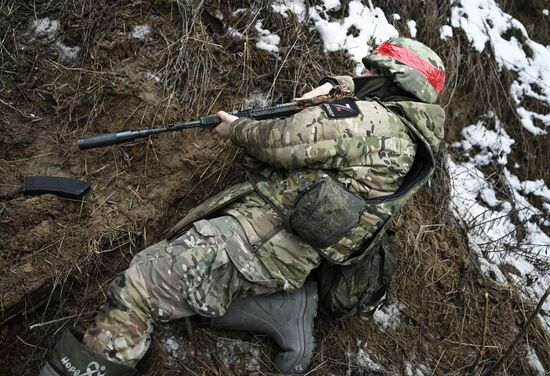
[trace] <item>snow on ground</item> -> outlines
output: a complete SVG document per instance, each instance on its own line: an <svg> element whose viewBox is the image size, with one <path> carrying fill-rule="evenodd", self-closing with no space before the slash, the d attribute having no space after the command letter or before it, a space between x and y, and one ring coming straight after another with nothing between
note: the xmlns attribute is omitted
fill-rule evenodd
<svg viewBox="0 0 550 376"><path fill-rule="evenodd" d="M314 28L318 31L322 38L325 50L329 51L346 50L357 63L356 74L360 74L364 68L360 60L371 51L372 45L372 40L377 45L392 37L398 36L398 32L393 25L390 24L381 8L373 6L370 0L369 5L365 5L358 1L354 0L349 3L348 15L342 19L336 19L332 20L328 14L328 10L340 7L333 1L325 1L325 5L320 5L309 8L309 15L314 24ZM358 34L354 33L350 33L349 30L355 30ZM327 9L327 3L331 5Z"/></svg>
<svg viewBox="0 0 550 376"><path fill-rule="evenodd" d="M533 371L533 375L538 376L545 376L546 374L545 370L541 362L533 349L528 345L527 346L527 357L528 363Z"/></svg>
<svg viewBox="0 0 550 376"><path fill-rule="evenodd" d="M265 50L274 54L277 54L279 50L278 45L280 41L280 37L277 34L273 33L266 29L262 28L262 20L258 20L255 25L255 27L258 33L258 40L256 44L257 48Z"/></svg>
<svg viewBox="0 0 550 376"><path fill-rule="evenodd" d="M307 15L314 29L318 31L321 36L325 50L330 51L346 50L357 63L356 73L359 74L364 68L361 62L361 58L368 54L372 47L371 40L378 44L392 37L399 36L394 26L390 24L381 8L373 6L370 0L368 6L357 0L350 1L347 16L341 19L331 19L328 11L340 9L340 0L323 0L320 5L313 6L307 9L307 13L304 0L277 0L272 6L274 11L287 17L290 12L294 13L299 20L305 20ZM416 34L416 23L412 20L408 20L411 34ZM393 19L400 20L400 15L393 15Z"/></svg>
<svg viewBox="0 0 550 376"><path fill-rule="evenodd" d="M52 39L56 37L59 29L60 24L58 20L51 20L48 18L42 18L34 21L31 27L35 34L35 35L45 37Z"/></svg>
<svg viewBox="0 0 550 376"><path fill-rule="evenodd" d="M167 336L160 339L161 345L165 350L173 359L181 362L185 362L187 358L187 354L181 345L185 339L179 337L171 336Z"/></svg>
<svg viewBox="0 0 550 376"><path fill-rule="evenodd" d="M485 273L504 285L511 283L520 288L527 297L537 302L550 284L550 238L540 226L547 226L550 215L550 191L544 180L522 181L513 171L521 171L522 166L508 163L508 156L516 146L515 140L510 137L495 114L489 112L484 118L462 130L463 140L453 146L464 153L466 161L460 162L448 161L452 187L451 204L454 213L468 231L469 243L478 254L481 266ZM480 52L490 46L499 69L506 69L517 73L517 78L511 88L511 95L516 102L518 115L524 128L535 136L545 135L550 124L550 113L539 114L526 109L522 104L526 99L533 98L550 106L550 87L544 82L550 82L550 48L531 40L524 26L516 19L502 11L493 0L460 0L452 9L451 26L465 33L473 48ZM543 307L542 317L550 331L550 300ZM515 272L504 275L499 268L505 265L514 266ZM542 204L539 209L528 200L535 196ZM442 39L449 37L449 31L446 27L442 32ZM495 182L499 182L500 192ZM519 33L521 39L514 37Z"/></svg>
<svg viewBox="0 0 550 376"><path fill-rule="evenodd" d="M206 353L207 357L214 357L223 359L223 363L229 366L243 366L244 370L249 374L255 374L259 373L262 367L261 353L258 347L252 343L243 341L236 339L226 339L224 338L216 343L215 353Z"/></svg>
<svg viewBox="0 0 550 376"><path fill-rule="evenodd" d="M411 362L407 361L405 363L405 376L427 376L432 374L432 372L429 368L424 365L420 364L421 365L413 365Z"/></svg>
<svg viewBox="0 0 550 376"><path fill-rule="evenodd" d="M453 35L453 28L448 25L442 25L440 29L440 35L442 40L446 40L452 37Z"/></svg>
<svg viewBox="0 0 550 376"><path fill-rule="evenodd" d="M546 134L550 123L550 114L541 114L530 111L524 107L523 101L529 98L538 100L550 106L550 86L546 83L550 82L550 67L548 63L550 59L550 47L542 45L530 39L526 28L516 19L501 10L494 0L459 0L452 9L451 24L452 28L460 28L477 51L481 52L489 45L494 54L497 65L501 69L505 68L517 73L518 77L511 87L511 94L515 101L524 127L534 135ZM520 40L511 34L512 30L521 36ZM539 121L542 125L535 124L535 120Z"/></svg>
<svg viewBox="0 0 550 376"><path fill-rule="evenodd" d="M131 35L134 38L141 39L145 39L150 32L150 26L148 25L137 25L133 27Z"/></svg>
<svg viewBox="0 0 550 376"><path fill-rule="evenodd" d="M363 344L362 341L357 341L357 349L353 352L349 352L345 355L350 359L350 363L357 367L360 371L361 374L368 374L372 372L383 372L384 368L380 365L368 351L366 347L367 343ZM352 370L348 368L348 375L352 375Z"/></svg>
<svg viewBox="0 0 550 376"><path fill-rule="evenodd" d="M154 82L159 83L161 81L161 77L160 74L151 72L146 72L147 77L153 80Z"/></svg>
<svg viewBox="0 0 550 376"><path fill-rule="evenodd" d="M417 25L415 21L414 20L410 20L406 22L409 29L410 37L412 38L416 38L417 32Z"/></svg>
<svg viewBox="0 0 550 376"><path fill-rule="evenodd" d="M55 46L57 47L59 56L62 61L71 61L75 59L78 55L80 48L79 46L75 46L71 47L66 45L60 41L58 41L60 40L56 41Z"/></svg>
<svg viewBox="0 0 550 376"><path fill-rule="evenodd" d="M451 206L454 214L468 231L469 245L477 252L483 271L495 280L505 285L511 282L520 288L524 294L534 301L538 301L550 284L548 269L550 262L550 239L539 226L544 224L550 212L547 205L543 211L533 205L527 200L528 195L537 196L544 202L550 203L550 196L548 188L542 180L534 181L521 181L510 169L507 158L515 143L506 132L496 116L490 113L486 118L462 130L463 140L453 146L463 152L466 158L464 162L447 161L451 180ZM508 274L508 279L498 268L508 264L514 267L517 272ZM502 166L503 173L499 174L491 167L486 174L482 171L482 167ZM505 192L498 191L495 182L504 183ZM543 310L550 311L550 302L546 302ZM550 329L550 316L544 316L548 327ZM489 129L489 123L493 123L493 129Z"/></svg>
<svg viewBox="0 0 550 376"><path fill-rule="evenodd" d="M47 44L54 47L59 57L62 62L70 62L76 59L80 51L80 46L69 46L62 42L62 38L60 35L60 21L47 18L42 18L33 21L30 28L32 35L37 38L42 39Z"/></svg>
<svg viewBox="0 0 550 376"><path fill-rule="evenodd" d="M395 329L399 325L400 321L400 312L404 307L401 303L397 302L386 306L384 306L376 310L373 315L373 318L377 324L381 326L384 330L391 329Z"/></svg>
<svg viewBox="0 0 550 376"><path fill-rule="evenodd" d="M306 7L304 1L298 0L275 0L271 6L274 12L282 14L286 19L289 15L289 13L294 13L300 22L304 22L306 15Z"/></svg>
<svg viewBox="0 0 550 376"><path fill-rule="evenodd" d="M363 374L367 375L374 374L403 375L404 376L428 376L432 374L430 367L411 361L405 361L401 369L395 369L395 365L390 369L386 369L379 363L374 355L368 351L367 344L362 341L357 341L355 350L347 353L346 355L349 360L349 363L352 367L347 371L347 375ZM535 355L533 359L539 360Z"/></svg>
<svg viewBox="0 0 550 376"><path fill-rule="evenodd" d="M260 349L256 344L236 339L231 339L219 337L214 348L205 350L204 355L208 358L215 358L222 361L228 367L241 367L249 374L258 374L263 366ZM169 361L173 362L172 366L177 367L177 364L186 364L195 354L196 348L183 336L175 331L173 327L166 327L158 333L159 342L161 346L167 353L170 357ZM175 326L175 324L167 324Z"/></svg>
<svg viewBox="0 0 550 376"><path fill-rule="evenodd" d="M248 97L244 99L243 108L247 109L250 108L256 108L267 107L269 104L269 97L268 93L256 92L257 93L253 93Z"/></svg>
<svg viewBox="0 0 550 376"><path fill-rule="evenodd" d="M241 39L242 37L243 39L243 34L236 29L232 27L227 27L227 31L229 35L235 38Z"/></svg>

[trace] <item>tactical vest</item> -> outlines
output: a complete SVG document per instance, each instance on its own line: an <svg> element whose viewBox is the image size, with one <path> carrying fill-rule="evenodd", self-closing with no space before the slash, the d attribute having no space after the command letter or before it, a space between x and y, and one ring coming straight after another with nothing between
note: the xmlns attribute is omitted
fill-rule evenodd
<svg viewBox="0 0 550 376"><path fill-rule="evenodd" d="M393 213L405 204L409 198L425 184L433 172L435 164L434 156L429 145L412 123L400 113L399 107L386 103L379 103L398 115L414 137L417 145L417 152L412 166L400 187L395 193L380 198L364 199L347 189L325 170L274 170L270 168L248 174L249 181L253 184L256 192L283 218L286 229L297 234L317 249L320 254L331 263L341 265L349 265L357 262L366 256L382 235Z"/></svg>
<svg viewBox="0 0 550 376"><path fill-rule="evenodd" d="M416 192L425 184L433 172L436 163L430 146L413 124L403 116L399 106L391 103L379 103L400 117L415 139L417 146L417 150L413 164L400 187L395 193L380 198L364 199L344 188L335 177L328 174L326 170L305 169L295 170L279 170L268 167L247 173L249 183L241 183L207 200L193 210L169 231L168 238L173 238L180 234L194 221L210 216L254 190L281 216L287 229L296 233L312 244L324 258L334 265L351 265L361 260L380 239L384 233L391 217Z"/></svg>

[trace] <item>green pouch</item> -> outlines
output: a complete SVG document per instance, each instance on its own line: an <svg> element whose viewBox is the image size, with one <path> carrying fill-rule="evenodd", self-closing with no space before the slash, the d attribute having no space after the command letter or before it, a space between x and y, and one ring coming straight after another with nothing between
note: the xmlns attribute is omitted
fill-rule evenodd
<svg viewBox="0 0 550 376"><path fill-rule="evenodd" d="M316 275L319 286L320 309L327 314L343 316L355 313L359 311L372 312L384 294L388 294L392 277L396 267L396 248L398 240L393 231L386 231L382 236L378 244L373 247L366 256L356 263L344 266L331 264L325 261L317 271Z"/></svg>
<svg viewBox="0 0 550 376"><path fill-rule="evenodd" d="M346 189L342 184L332 177L326 175L308 184L299 189L293 208L284 216L284 222L286 229L296 234L313 246L321 248L327 247L335 243L340 239L350 230L358 224L361 214L366 206L365 201Z"/></svg>

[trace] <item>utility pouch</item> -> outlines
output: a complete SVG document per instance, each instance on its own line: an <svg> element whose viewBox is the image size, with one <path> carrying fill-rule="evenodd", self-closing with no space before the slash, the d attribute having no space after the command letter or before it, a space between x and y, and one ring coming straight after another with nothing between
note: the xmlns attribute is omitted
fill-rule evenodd
<svg viewBox="0 0 550 376"><path fill-rule="evenodd" d="M332 264L328 262L323 262L316 272L317 279L319 286L319 295L321 311L333 317L338 316L344 316L360 312L367 314L372 314L382 298L386 293L386 300L389 300L391 280L396 269L397 259L397 249L399 242L397 237L393 231L389 230L382 234L377 243L367 252L366 256L354 264L345 266Z"/></svg>
<svg viewBox="0 0 550 376"><path fill-rule="evenodd" d="M339 240L350 230L358 224L361 214L366 206L365 201L346 189L342 184L332 177L325 175L305 185L298 190L298 195L295 200L292 209L287 212L283 221L286 229L296 234L314 247L325 248L331 246Z"/></svg>

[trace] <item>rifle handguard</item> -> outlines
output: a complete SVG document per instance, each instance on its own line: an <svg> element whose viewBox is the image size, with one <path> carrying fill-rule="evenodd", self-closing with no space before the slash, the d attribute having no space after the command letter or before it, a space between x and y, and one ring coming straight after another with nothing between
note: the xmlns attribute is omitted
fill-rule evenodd
<svg viewBox="0 0 550 376"><path fill-rule="evenodd" d="M202 117L200 120L201 126L206 127L214 127L220 124L222 121L219 117L215 115L211 115L211 116Z"/></svg>

